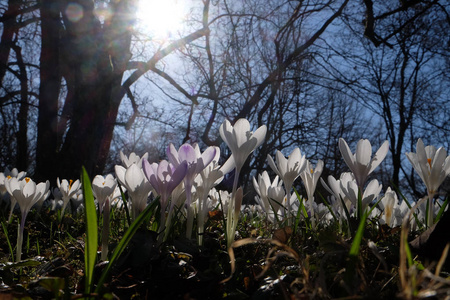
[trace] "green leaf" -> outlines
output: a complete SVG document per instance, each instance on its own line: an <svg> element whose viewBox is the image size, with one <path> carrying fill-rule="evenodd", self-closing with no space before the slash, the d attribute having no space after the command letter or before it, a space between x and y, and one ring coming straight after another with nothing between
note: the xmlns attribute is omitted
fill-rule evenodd
<svg viewBox="0 0 450 300"><path fill-rule="evenodd" d="M299 208L300 211L302 211L304 218L305 224L307 229L312 230L312 227L310 219L305 206L303 202L303 198L301 196L295 188L293 188L295 193L296 193L297 199L299 199L300 203Z"/></svg>
<svg viewBox="0 0 450 300"><path fill-rule="evenodd" d="M118 186L121 194L121 198L123 202L123 206L125 210L128 223L128 226L132 225L131 224L131 220L128 208L128 204L124 193L121 185L119 181L118 184Z"/></svg>
<svg viewBox="0 0 450 300"><path fill-rule="evenodd" d="M442 206L441 206L439 211L434 221L434 223L437 223L440 219L441 218L443 213L448 205L450 200L450 196L448 197L447 197Z"/></svg>
<svg viewBox="0 0 450 300"><path fill-rule="evenodd" d="M357 208L357 219L359 220L361 219L363 214L362 207L362 192L358 187L358 191Z"/></svg>
<svg viewBox="0 0 450 300"><path fill-rule="evenodd" d="M400 242L404 243L406 255L407 257L408 265L410 268L413 264L413 260L411 251L409 245L408 241L406 239Z"/></svg>
<svg viewBox="0 0 450 300"><path fill-rule="evenodd" d="M7 241L8 246L11 256L11 260L14 261L14 254L13 249L11 243L9 239L9 235L6 224L5 223L3 219L2 220L1 224L6 238L6 243Z"/></svg>
<svg viewBox="0 0 450 300"><path fill-rule="evenodd" d="M354 279L356 275L356 265L358 257L360 251L360 247L364 232L367 218L369 214L366 210L363 214L353 241L351 247L349 254L349 258L347 262L346 271L344 277L347 285L352 286L354 285Z"/></svg>
<svg viewBox="0 0 450 300"><path fill-rule="evenodd" d="M7 271L14 268L31 267L35 267L40 265L42 263L36 259L28 259L26 260L22 260L18 262L13 263L9 263L6 265L4 265L0 266L0 270L5 271Z"/></svg>
<svg viewBox="0 0 450 300"><path fill-rule="evenodd" d="M53 293L53 295L56 299L60 298L62 294L61 291L65 289L66 284L66 280L65 278L53 277L44 277L39 279L38 283L44 288L49 291Z"/></svg>
<svg viewBox="0 0 450 300"><path fill-rule="evenodd" d="M300 220L302 213L302 209L299 208L297 211L296 217L294 223L293 235L295 236L297 232L299 224L300 224ZM302 201L303 200L299 199L300 203L302 203Z"/></svg>
<svg viewBox="0 0 450 300"><path fill-rule="evenodd" d="M93 288L93 276L97 253L98 245L98 233L97 216L91 184L90 180L85 168L83 166L82 171L82 182L85 211L86 232L85 249L84 255L85 257L85 293L90 294Z"/></svg>
<svg viewBox="0 0 450 300"><path fill-rule="evenodd" d="M350 257L357 257L359 254L360 246L362 239L366 223L367 218L369 214L366 210L361 219L351 247L349 254Z"/></svg>
<svg viewBox="0 0 450 300"><path fill-rule="evenodd" d="M147 218L151 217L151 215L155 213L155 209L159 204L159 200L153 200L146 208L135 220L130 226L127 230L117 246L114 251L108 264L103 271L97 285L95 292L100 293L107 278L110 272L116 261L120 256L136 232L139 228L144 222Z"/></svg>

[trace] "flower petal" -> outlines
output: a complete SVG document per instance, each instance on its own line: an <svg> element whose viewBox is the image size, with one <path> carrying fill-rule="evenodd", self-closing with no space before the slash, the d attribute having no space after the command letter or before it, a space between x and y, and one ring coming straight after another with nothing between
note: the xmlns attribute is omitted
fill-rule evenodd
<svg viewBox="0 0 450 300"><path fill-rule="evenodd" d="M179 165L180 161L179 160L178 153L176 150L175 146L171 143L170 143L166 150L166 154L170 162L176 166Z"/></svg>
<svg viewBox="0 0 450 300"><path fill-rule="evenodd" d="M189 144L184 144L179 148L178 152L178 156L180 164L183 161L187 161L188 165L192 164L197 162L197 157L195 151L195 149ZM173 164L176 165L178 164Z"/></svg>
<svg viewBox="0 0 450 300"><path fill-rule="evenodd" d="M182 162L175 170L172 175L172 177L169 183L168 184L168 188L167 190L168 194L172 193L172 192L183 180L187 172L187 164L186 162Z"/></svg>
<svg viewBox="0 0 450 300"><path fill-rule="evenodd" d="M340 137L339 142L339 148L342 156L347 165L350 169L351 171L354 167L355 163L355 159L348 145L344 139Z"/></svg>
<svg viewBox="0 0 450 300"><path fill-rule="evenodd" d="M235 136L237 147L241 147L248 139L250 132L250 124L248 120L244 118L242 118L237 120L233 127L233 130L235 134Z"/></svg>
<svg viewBox="0 0 450 300"><path fill-rule="evenodd" d="M201 158L201 160L199 161L197 169L197 173L199 173L207 166L211 163L216 156L216 148L214 147L209 147L202 153Z"/></svg>
<svg viewBox="0 0 450 300"><path fill-rule="evenodd" d="M369 140L365 139L362 139L358 141L356 149L355 156L356 162L362 165L367 166L368 166L371 160L372 150L372 148Z"/></svg>
<svg viewBox="0 0 450 300"><path fill-rule="evenodd" d="M277 175L282 176L278 168L273 159L270 155L269 153L267 156L267 160L269 165L271 168ZM280 164L279 161L278 157L277 160L278 164ZM278 152L277 153L278 155Z"/></svg>
<svg viewBox="0 0 450 300"><path fill-rule="evenodd" d="M369 172L370 173L384 160L389 150L389 142L387 141L385 141L380 147L377 151L372 159L371 164L371 166Z"/></svg>

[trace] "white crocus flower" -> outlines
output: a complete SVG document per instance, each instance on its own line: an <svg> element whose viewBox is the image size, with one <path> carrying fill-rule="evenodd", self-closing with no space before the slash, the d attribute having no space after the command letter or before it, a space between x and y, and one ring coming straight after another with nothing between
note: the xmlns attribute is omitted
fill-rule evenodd
<svg viewBox="0 0 450 300"><path fill-rule="evenodd" d="M97 200L100 214L102 212L104 207L107 201L110 202L115 191L117 186L117 182L112 174L108 174L108 175L104 177L100 175L96 175L93 180L92 185L93 195ZM111 203L108 203L109 208Z"/></svg>
<svg viewBox="0 0 450 300"><path fill-rule="evenodd" d="M9 194L16 200L19 205L22 215L27 214L34 204L42 198L43 196L48 195L49 183L47 180L45 183L39 183L37 186L34 181L27 177L19 181L16 177L12 177L6 181L6 187Z"/></svg>
<svg viewBox="0 0 450 300"><path fill-rule="evenodd" d="M386 224L391 227L397 226L395 217L396 215L395 213L398 208L399 210L399 206L397 194L388 187L383 198L381 199L379 204L378 204L382 212L381 220Z"/></svg>
<svg viewBox="0 0 450 300"><path fill-rule="evenodd" d="M419 139L416 146L416 153L406 153L406 155L416 171L426 186L429 200L428 212L427 221L428 219L427 225L430 226L433 224L433 219L434 215L432 207L433 205L433 198L438 189L447 176L450 174L450 156L447 156L447 152L445 148L441 147L438 149L431 145L425 147L423 140Z"/></svg>
<svg viewBox="0 0 450 300"><path fill-rule="evenodd" d="M314 202L314 209L315 215L317 218L318 223L327 224L333 219L333 217L328 208L324 203L320 203L318 204Z"/></svg>
<svg viewBox="0 0 450 300"><path fill-rule="evenodd" d="M311 217L311 223L314 229L315 227L314 204L314 193L319 179L323 170L323 166L324 164L322 160L318 160L315 170L311 165L309 161L306 162L306 168L300 175L302 179L307 193Z"/></svg>
<svg viewBox="0 0 450 300"><path fill-rule="evenodd" d="M26 172L23 171L21 172L18 171L16 167L11 170L8 169L10 168L6 168L4 173L0 173L0 196L1 198L4 194L5 195L9 196L5 185L7 180L14 177L18 179L18 180L22 180L26 175ZM11 220L14 209L17 203L15 199L11 197L9 197L10 207L10 211L8 219L8 222L12 221Z"/></svg>
<svg viewBox="0 0 450 300"><path fill-rule="evenodd" d="M63 204L62 210L61 213L61 219L64 214L64 212L71 198L73 198L80 189L81 188L81 184L79 180L75 180L77 181L63 179L61 182L59 178L57 178L57 185L60 192L62 196Z"/></svg>
<svg viewBox="0 0 450 300"><path fill-rule="evenodd" d="M359 190L356 181L348 181L347 184L341 181L341 188L345 195L349 198L352 203L357 209L357 210L361 215L358 215L358 217L361 217L370 203L378 198L380 191L381 193L382 185L375 179L370 181L363 193L361 199L361 208L358 207L358 198Z"/></svg>
<svg viewBox="0 0 450 300"><path fill-rule="evenodd" d="M0 196L1 196L7 193L7 190L5 185L5 181L7 178L3 172L0 172Z"/></svg>
<svg viewBox="0 0 450 300"><path fill-rule="evenodd" d="M228 120L225 120L219 129L221 137L230 149L232 153L232 155L237 172L239 173L249 155L264 141L267 130L267 126L263 125L254 132L250 131L250 122L243 118L238 120L237 120L233 127Z"/></svg>
<svg viewBox="0 0 450 300"><path fill-rule="evenodd" d="M450 173L450 156L447 156L447 152L445 148L441 147L438 149L431 145L425 147L421 139L419 139L416 146L416 153L406 153L406 155L417 172L427 187L428 193L434 195L437 191L439 187L445 179Z"/></svg>
<svg viewBox="0 0 450 300"><path fill-rule="evenodd" d="M24 179L27 173L28 172L23 171L19 172L17 168L12 168L14 169L10 170L7 168L6 168L4 173L5 177L11 176L9 177L15 177L20 180Z"/></svg>
<svg viewBox="0 0 450 300"><path fill-rule="evenodd" d="M223 179L225 174L229 172L234 168L233 161L229 158L222 168L218 163L220 156L220 148L214 147L216 149L214 158L200 173L196 178L195 185L199 200L198 205L197 222L198 236L198 240L200 247L203 243L204 224L205 222L206 216L210 208L210 205L208 205L208 199L210 199L208 196L211 189L220 183ZM197 153L200 153L197 144L195 148Z"/></svg>
<svg viewBox="0 0 450 300"><path fill-rule="evenodd" d="M223 207L223 211L227 211L228 209L229 204L231 201L231 196L229 192L225 190L218 190L215 188L214 188L210 190L209 196L214 203L218 203L220 206L220 202Z"/></svg>
<svg viewBox="0 0 450 300"><path fill-rule="evenodd" d="M117 165L115 166L115 170L117 178L121 185L125 186L131 199L132 217L134 220L144 210L147 205L147 200L149 195L152 188L151 184L146 178L141 167L133 163L129 168L125 169L124 167Z"/></svg>
<svg viewBox="0 0 450 300"><path fill-rule="evenodd" d="M221 137L230 149L232 153L231 158L234 162L235 168L235 172L232 193L232 199L228 208L227 217L227 232L230 232L232 227L235 227L237 220L233 219L234 217L235 206L238 199L235 199L235 195L237 188L238 180L241 169L249 155L264 141L267 130L267 126L263 125L254 132L250 131L250 124L248 120L242 118L242 119L237 120L233 127L227 119L223 122L219 129ZM228 240L227 244L229 248L234 240L234 232L233 235L227 235Z"/></svg>
<svg viewBox="0 0 450 300"><path fill-rule="evenodd" d="M16 177L12 177L6 181L6 188L11 197L15 199L19 205L21 212L21 220L19 228L18 238L17 243L16 261L18 262L21 260L21 256L23 239L23 234L25 222L28 213L31 209L35 203L36 203L42 198L49 194L48 192L50 184L47 180L45 183L40 183L36 185L34 181L27 177L19 181Z"/></svg>
<svg viewBox="0 0 450 300"><path fill-rule="evenodd" d="M114 207L118 209L122 209L123 208L123 204L122 193L118 185L117 185L111 197L110 204L111 202L111 207ZM122 189L124 193L126 192L126 188L124 187L122 187Z"/></svg>
<svg viewBox="0 0 450 300"><path fill-rule="evenodd" d="M258 204L263 208L266 214L267 218L273 213L277 214L280 207L283 203L283 199L280 199L279 195L283 192L283 196L285 196L282 186L283 182L279 180L279 175L275 176L274 180L271 181L267 171L265 171L258 175L258 181L253 176L253 185L258 195L255 199ZM269 190L271 190L271 195L269 195Z"/></svg>
<svg viewBox="0 0 450 300"><path fill-rule="evenodd" d="M148 153L146 153L141 157L136 154L133 152L131 152L129 156L127 156L121 151L120 150L120 155L121 161L123 165L125 168L129 168L132 164L135 164L140 167L142 166L142 161L148 159Z"/></svg>
<svg viewBox="0 0 450 300"><path fill-rule="evenodd" d="M353 173L349 172L342 172L339 179L335 179L333 176L329 175L327 180L328 184L321 178L320 178L322 185L331 195L331 202L334 209L340 216L339 222L347 218L345 211L346 209L351 215L351 212L354 207L352 202L346 195L343 191L341 187L341 182L345 187L349 181L354 181Z"/></svg>
<svg viewBox="0 0 450 300"><path fill-rule="evenodd" d="M362 139L358 141L355 154L353 154L344 139L340 138L339 141L339 148L344 160L354 175L358 186L362 192L365 183L369 174L371 174L378 165L383 161L387 154L389 149L389 144L386 140L380 147L373 157L371 159L372 151L372 147L368 139Z"/></svg>
<svg viewBox="0 0 450 300"><path fill-rule="evenodd" d="M347 210L350 211L352 204L352 202L347 197L341 188L341 184L342 182L345 187L349 181L354 181L354 177L352 173L350 172L344 172L340 174L340 179L336 180L333 176L329 175L328 178L328 184L326 184L324 180L321 178L321 182L323 187L331 194L332 194L337 203L341 204L342 206L342 200L346 206Z"/></svg>
<svg viewBox="0 0 450 300"><path fill-rule="evenodd" d="M267 188L267 196L271 207L270 211L267 211L268 213L269 220L273 222L282 217L282 212L280 212L280 208L283 203L284 206L283 200L285 200L286 196L285 192L282 186L282 182L280 180L280 184L277 185L275 181L274 180L273 185L272 185ZM285 215L285 217L290 217Z"/></svg>
<svg viewBox="0 0 450 300"><path fill-rule="evenodd" d="M269 165L272 169L281 179L284 183L286 190L286 194L290 196L292 186L294 182L300 175L304 171L306 164L306 159L304 155L302 156L299 148L297 146L291 153L287 159L284 156L281 152L277 150L276 155L276 165L273 159L269 154L267 158ZM291 211L290 201L286 201L288 202L286 208L288 215ZM291 219L289 217L288 221L289 223Z"/></svg>
<svg viewBox="0 0 450 300"><path fill-rule="evenodd" d="M99 175L95 176L92 183L92 188L93 194L97 200L99 209L99 212L103 214L102 241L101 260L105 261L107 260L108 248L109 233L110 213L111 202L114 196L115 191L117 186L117 182L114 177L110 173L105 177Z"/></svg>
<svg viewBox="0 0 450 300"><path fill-rule="evenodd" d="M4 172L0 172L0 196L7 193L7 190L5 184L5 180L9 178L14 177L18 179L18 180L22 180L26 176L26 172L25 171L19 172L16 167L11 170L8 169L10 168L6 168Z"/></svg>

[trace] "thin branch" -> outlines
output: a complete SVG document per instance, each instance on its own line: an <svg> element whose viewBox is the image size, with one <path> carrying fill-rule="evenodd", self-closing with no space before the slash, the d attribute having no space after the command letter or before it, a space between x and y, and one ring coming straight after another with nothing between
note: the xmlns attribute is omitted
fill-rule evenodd
<svg viewBox="0 0 450 300"><path fill-rule="evenodd" d="M168 46L156 52L150 60L145 63L145 65L140 66L140 68L133 72L123 84L121 89L113 101L121 102L120 101L126 93L126 88L129 87L137 81L141 76L147 72L153 67L155 67L156 63L176 50L203 36L209 32L209 29L205 28L196 31L185 37L173 42Z"/></svg>

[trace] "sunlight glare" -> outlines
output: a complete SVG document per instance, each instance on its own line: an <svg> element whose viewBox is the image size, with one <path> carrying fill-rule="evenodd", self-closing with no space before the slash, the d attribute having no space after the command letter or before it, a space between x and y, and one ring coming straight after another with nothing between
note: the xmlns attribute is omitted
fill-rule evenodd
<svg viewBox="0 0 450 300"><path fill-rule="evenodd" d="M177 0L140 0L137 13L138 24L144 32L144 33L149 35L154 39L170 39L172 35L176 35L176 33L182 29L182 23L184 16L184 10L183 1Z"/></svg>

